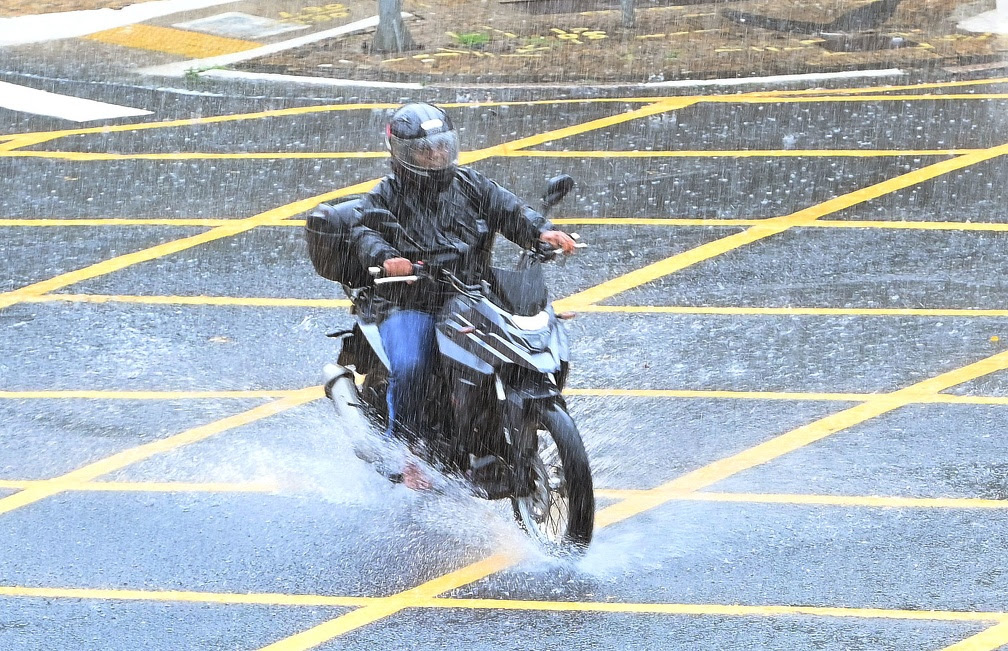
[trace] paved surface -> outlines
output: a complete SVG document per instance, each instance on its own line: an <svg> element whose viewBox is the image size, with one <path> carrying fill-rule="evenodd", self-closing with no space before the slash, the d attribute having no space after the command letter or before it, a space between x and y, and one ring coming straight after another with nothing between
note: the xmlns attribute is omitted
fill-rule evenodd
<svg viewBox="0 0 1008 651"><path fill-rule="evenodd" d="M1008 79L960 80L892 87L567 101L549 93L511 92L482 105L431 90L420 96L447 102L461 127L468 161L531 199L558 170L573 173L580 185L555 216L592 246L549 274L557 303L580 313L571 326L576 354L570 401L592 459L599 501L597 539L583 561L561 564L538 555L500 507L454 495L431 498L388 485L354 458L318 387L320 368L335 354L324 334L349 321L336 288L313 274L303 249L298 218L320 200L359 192L385 171L379 127L400 93L308 98L298 89L204 84L201 96L118 83L59 82L51 90L155 111L152 116L81 126L50 118L0 110L4 276L0 301L0 483L0 649L542 648L997 649L1008 643L1003 579L1008 559L1004 423L1008 400L1005 208ZM6 59L8 73L32 70L22 59Z"/></svg>

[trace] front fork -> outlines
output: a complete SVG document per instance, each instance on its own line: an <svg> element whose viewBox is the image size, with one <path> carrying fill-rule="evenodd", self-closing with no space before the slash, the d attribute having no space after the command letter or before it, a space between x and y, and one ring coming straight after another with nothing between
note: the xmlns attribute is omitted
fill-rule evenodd
<svg viewBox="0 0 1008 651"><path fill-rule="evenodd" d="M509 461L514 482L514 497L528 496L535 488L535 465L539 463L538 434L540 415L555 404L564 404L560 389L548 376L540 374L524 374L516 378L508 378L515 380L514 384L505 384L499 377L495 376L497 396L501 409L501 424L511 457Z"/></svg>

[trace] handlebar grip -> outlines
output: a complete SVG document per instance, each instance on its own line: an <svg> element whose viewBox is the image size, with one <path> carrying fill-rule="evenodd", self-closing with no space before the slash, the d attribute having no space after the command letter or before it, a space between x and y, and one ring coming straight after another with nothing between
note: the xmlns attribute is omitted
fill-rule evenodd
<svg viewBox="0 0 1008 651"><path fill-rule="evenodd" d="M418 275L410 275L406 276L386 276L373 279L375 285L379 285L396 283L407 282L415 282L419 280Z"/></svg>

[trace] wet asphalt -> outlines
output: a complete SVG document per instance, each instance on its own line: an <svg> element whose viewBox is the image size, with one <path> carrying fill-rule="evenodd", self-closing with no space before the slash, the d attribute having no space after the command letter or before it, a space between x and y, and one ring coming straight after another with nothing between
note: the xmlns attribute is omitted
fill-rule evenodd
<svg viewBox="0 0 1008 651"><path fill-rule="evenodd" d="M714 482L702 491L740 496L737 500L678 498L600 530L584 560L560 563L538 555L510 520L507 509L457 495L418 495L386 483L354 457L329 405L320 400L115 468L97 481L186 483L186 490L67 490L0 514L0 649L248 649L261 647L345 614L351 607L318 601L297 605L123 599L93 589L378 598L394 595L505 549L525 554L519 564L444 593L451 598L561 602L868 608L884 611L1005 611L1008 509L994 504L871 506L857 496L1005 500L1008 494L1007 404L939 403L924 398ZM823 219L873 222L861 228L802 226L723 253L600 301L610 307L844 308L846 314L584 312L570 325L574 351L570 406L584 436L599 491L651 489L858 404L860 395L890 393L1005 351L1008 325L1005 315L863 314L858 309L1004 310L1008 231L885 229L873 221L1006 223L1007 169L1001 156L827 215ZM324 334L351 323L342 308L85 301L78 295L316 299L343 298L337 287L313 274L297 225L269 225L57 288L66 300L20 302L0 310L0 391L282 391L316 385L336 350ZM199 225L69 225L79 218L243 218L384 174L383 159L81 160L0 155L0 219L67 219L67 226L0 224L4 292L209 229ZM515 610L484 603L479 607L409 607L321 644L320 649L595 649L939 649L981 632L991 623L947 619L738 611L730 613L570 612L552 607ZM473 164L532 202L548 176L567 170L579 183L555 218L758 219L789 214L951 157L914 151L896 156L492 158ZM538 145L544 151L879 149L982 149L1008 143L1008 99L871 100L847 102L707 103ZM0 481L0 506L23 482L50 478L265 404L270 397L11 397L0 397ZM23 150L115 153L380 152L384 108L366 108L135 131L70 135ZM158 121L329 104L403 101L402 92L335 93L208 82L153 89L131 76L85 84L70 64L45 80L7 73L5 80L151 109ZM749 224L617 224L567 224L591 246L549 274L554 297L563 297L744 230ZM473 150L639 108L639 102L452 108L466 149ZM0 110L2 134L74 128L66 122ZM1008 396L1008 372L1000 370L946 391L973 397ZM614 396L605 391L641 389L782 394ZM851 498L840 504L759 501L765 494ZM7 70L31 71L31 48L17 48L3 60ZM450 102L482 97L486 92L430 90L422 98ZM926 92L1005 93L1005 83ZM514 90L498 97L549 100L562 93ZM82 589L75 595L28 594L27 589ZM600 509L617 502L618 494L599 492ZM243 492L219 484L261 487Z"/></svg>

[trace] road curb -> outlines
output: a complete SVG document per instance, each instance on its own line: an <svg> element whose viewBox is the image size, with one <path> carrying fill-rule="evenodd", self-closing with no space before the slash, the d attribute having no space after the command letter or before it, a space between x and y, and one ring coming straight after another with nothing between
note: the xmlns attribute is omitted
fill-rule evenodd
<svg viewBox="0 0 1008 651"><path fill-rule="evenodd" d="M739 86L746 85L765 85L828 81L845 79L876 78L905 76L908 72L897 68L864 70L751 77L738 77L701 80L682 80L659 82L624 83L602 84L551 83L499 84L469 84L393 82L302 76L215 69L198 73L200 77L225 80L358 88L416 90L461 89L486 90L579 90L583 91L602 90L634 90Z"/></svg>

